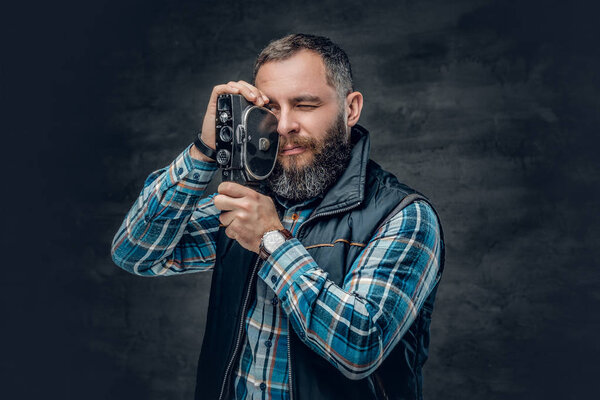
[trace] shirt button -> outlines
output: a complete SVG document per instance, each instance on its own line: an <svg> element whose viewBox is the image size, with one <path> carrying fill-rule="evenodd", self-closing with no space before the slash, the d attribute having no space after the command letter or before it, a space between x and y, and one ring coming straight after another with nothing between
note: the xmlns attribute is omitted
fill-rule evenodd
<svg viewBox="0 0 600 400"><path fill-rule="evenodd" d="M284 302L287 300L287 296L285 295L284 294L281 298L281 301Z"/></svg>
<svg viewBox="0 0 600 400"><path fill-rule="evenodd" d="M261 391L264 391L266 388L266 384L263 382L262 382L259 387L260 387Z"/></svg>
<svg viewBox="0 0 600 400"><path fill-rule="evenodd" d="M291 216L292 220L296 221L299 217L300 216L296 213L295 213Z"/></svg>
<svg viewBox="0 0 600 400"><path fill-rule="evenodd" d="M305 338L305 334L302 330L302 332L300 332L299 336L303 341Z"/></svg>
<svg viewBox="0 0 600 400"><path fill-rule="evenodd" d="M272 344L273 343L269 340L266 340L268 341L264 341L266 342L264 343L267 348L270 348Z"/></svg>
<svg viewBox="0 0 600 400"><path fill-rule="evenodd" d="M183 168L179 168L177 171L177 172L179 175L183 173Z"/></svg>
<svg viewBox="0 0 600 400"><path fill-rule="evenodd" d="M199 174L198 173L194 173L193 178L197 180L198 178L199 180Z"/></svg>
<svg viewBox="0 0 600 400"><path fill-rule="evenodd" d="M271 301L273 305L277 305L279 301L277 297L275 297L277 296L273 297L272 301Z"/></svg>
<svg viewBox="0 0 600 400"><path fill-rule="evenodd" d="M271 281L272 283L276 283L277 281L277 277L276 275L272 275L271 277Z"/></svg>

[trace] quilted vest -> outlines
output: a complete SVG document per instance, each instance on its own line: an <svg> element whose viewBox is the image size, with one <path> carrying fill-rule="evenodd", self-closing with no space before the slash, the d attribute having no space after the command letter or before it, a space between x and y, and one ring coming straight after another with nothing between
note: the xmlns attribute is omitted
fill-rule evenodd
<svg viewBox="0 0 600 400"><path fill-rule="evenodd" d="M353 148L350 162L342 176L326 194L321 202L299 229L296 236L303 244L319 266L328 272L329 279L341 287L347 272L363 248L360 244L366 244L382 224L408 204L418 199L428 201L421 194L403 184L368 158L370 145L368 131L357 125L352 132ZM443 268L444 250L443 238L439 272L436 285L429 295L414 322L381 365L368 377L358 380L347 379L333 366L308 347L293 329L289 325L290 396L292 400L311 400L422 399L422 367L428 356L429 329L435 296ZM197 371L196 400L231 399L233 375L238 364L244 337L244 320L255 293L255 284L260 261L255 253L246 250L225 235L223 228L218 233L216 263L213 271L206 328Z"/></svg>

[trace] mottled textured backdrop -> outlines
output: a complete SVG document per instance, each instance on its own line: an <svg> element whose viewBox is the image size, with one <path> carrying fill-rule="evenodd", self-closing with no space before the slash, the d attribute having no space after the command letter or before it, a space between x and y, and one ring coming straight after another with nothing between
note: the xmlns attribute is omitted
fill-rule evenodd
<svg viewBox="0 0 600 400"><path fill-rule="evenodd" d="M188 145L199 128L211 87L230 80L249 79L255 55L272 39L296 31L327 35L348 51L365 105L361 123L372 132L372 158L432 199L441 214L447 241L447 264L434 313L430 359L425 368L425 396L430 399L577 399L598 396L600 312L598 149L600 116L600 37L597 2L458 0L260 2L235 0L227 2L110 1L27 4L3 12L2 89L6 171L4 175L5 257L1 296L3 310L2 397L13 399L192 399L195 367L202 340L211 273L152 279L131 276L110 262L110 241L150 171L163 167Z"/></svg>

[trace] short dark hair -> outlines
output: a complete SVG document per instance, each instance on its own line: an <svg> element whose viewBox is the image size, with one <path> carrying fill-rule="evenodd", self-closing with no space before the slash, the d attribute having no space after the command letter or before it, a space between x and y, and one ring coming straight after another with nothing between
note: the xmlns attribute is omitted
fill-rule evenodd
<svg viewBox="0 0 600 400"><path fill-rule="evenodd" d="M327 83L337 90L338 96L342 99L354 90L353 80L351 66L347 54L336 44L326 37L299 33L291 34L271 42L264 48L258 56L254 65L253 76L253 81L255 81L257 73L261 66L266 63L272 61L279 61L287 59L302 50L310 50L315 52L321 56L325 66Z"/></svg>

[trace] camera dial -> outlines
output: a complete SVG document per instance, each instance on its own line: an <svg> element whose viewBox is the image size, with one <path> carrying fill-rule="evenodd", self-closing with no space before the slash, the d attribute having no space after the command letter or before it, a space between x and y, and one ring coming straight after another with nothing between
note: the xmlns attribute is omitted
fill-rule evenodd
<svg viewBox="0 0 600 400"><path fill-rule="evenodd" d="M228 112L224 111L220 113L219 118L222 123L226 123L229 119L230 117Z"/></svg>

